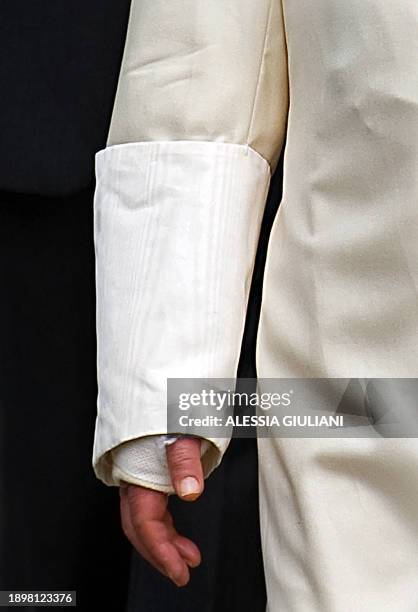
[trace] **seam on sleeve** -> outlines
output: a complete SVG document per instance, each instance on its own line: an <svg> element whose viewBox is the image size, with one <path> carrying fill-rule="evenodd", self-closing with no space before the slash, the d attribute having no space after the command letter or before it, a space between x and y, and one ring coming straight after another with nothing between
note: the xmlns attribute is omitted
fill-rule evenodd
<svg viewBox="0 0 418 612"><path fill-rule="evenodd" d="M246 141L248 146L251 130L253 125L257 103L260 86L261 77L262 69L264 64L266 47L268 34L271 21L272 9L274 0L270 0L264 36L264 39L261 54L259 67L253 102L251 116L247 133Z"/></svg>

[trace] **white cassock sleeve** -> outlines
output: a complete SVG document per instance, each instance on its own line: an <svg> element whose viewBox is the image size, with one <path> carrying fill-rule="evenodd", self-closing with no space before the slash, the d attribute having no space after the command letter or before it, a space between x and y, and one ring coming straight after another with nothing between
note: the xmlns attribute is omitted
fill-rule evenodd
<svg viewBox="0 0 418 612"><path fill-rule="evenodd" d="M142 438L166 433L166 378L233 378L236 374L249 290L260 225L271 177L283 145L288 109L287 55L281 0L132 0L125 48L106 148L96 154L95 227L99 396L93 462L97 477L109 485L117 485L122 471L114 470L114 458L126 444L140 445ZM218 465L229 440L212 438L205 454L205 476Z"/></svg>

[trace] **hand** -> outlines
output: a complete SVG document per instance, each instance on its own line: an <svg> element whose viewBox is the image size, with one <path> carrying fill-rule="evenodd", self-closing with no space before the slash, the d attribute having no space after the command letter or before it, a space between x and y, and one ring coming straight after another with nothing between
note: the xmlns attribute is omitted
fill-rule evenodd
<svg viewBox="0 0 418 612"><path fill-rule="evenodd" d="M160 492L130 484L120 487L122 529L137 552L159 571L168 577L178 586L184 586L189 582L190 576L189 568L197 567L201 561L200 551L192 541L178 534L174 526L172 517L167 507L169 496ZM185 501L193 501L199 497L204 487L203 472L200 457L200 440L193 438L181 438L167 447L167 456L169 471L174 488L178 496Z"/></svg>

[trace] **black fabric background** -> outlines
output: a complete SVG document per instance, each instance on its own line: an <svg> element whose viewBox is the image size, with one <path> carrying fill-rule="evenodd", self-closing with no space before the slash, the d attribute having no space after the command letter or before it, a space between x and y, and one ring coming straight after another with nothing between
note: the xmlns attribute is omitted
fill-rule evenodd
<svg viewBox="0 0 418 612"><path fill-rule="evenodd" d="M93 171L94 153L105 145L125 38L130 0L32 0L23 3L15 0L2 0L0 11L0 189L25 193L60 196L78 192L90 185Z"/></svg>
<svg viewBox="0 0 418 612"><path fill-rule="evenodd" d="M91 212L92 188L75 196L57 201L30 196L1 194L0 201L0 477L1 532L0 546L0 589L56 589L77 590L81 610L93 609L95 601L102 609L123 610L128 583L130 550L120 531L117 489L106 488L95 479L91 466L92 441L96 405L94 262Z"/></svg>

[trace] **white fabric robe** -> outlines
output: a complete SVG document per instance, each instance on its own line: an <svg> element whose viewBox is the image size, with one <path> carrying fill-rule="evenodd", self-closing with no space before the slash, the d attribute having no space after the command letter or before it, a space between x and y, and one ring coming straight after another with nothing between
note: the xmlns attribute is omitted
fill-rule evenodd
<svg viewBox="0 0 418 612"><path fill-rule="evenodd" d="M270 180L285 141L283 199L270 237L257 348L259 377L418 377L418 2L412 0L133 0L124 55L107 145L96 157L97 178L95 235L97 259L99 406L94 452L95 473L107 484L113 485L112 450L127 441L164 432L167 377L233 377L236 370L259 228ZM340 439L259 439L261 527L269 612L411 612L418 610L418 439ZM219 462L229 441L214 438L205 464L207 475Z"/></svg>

